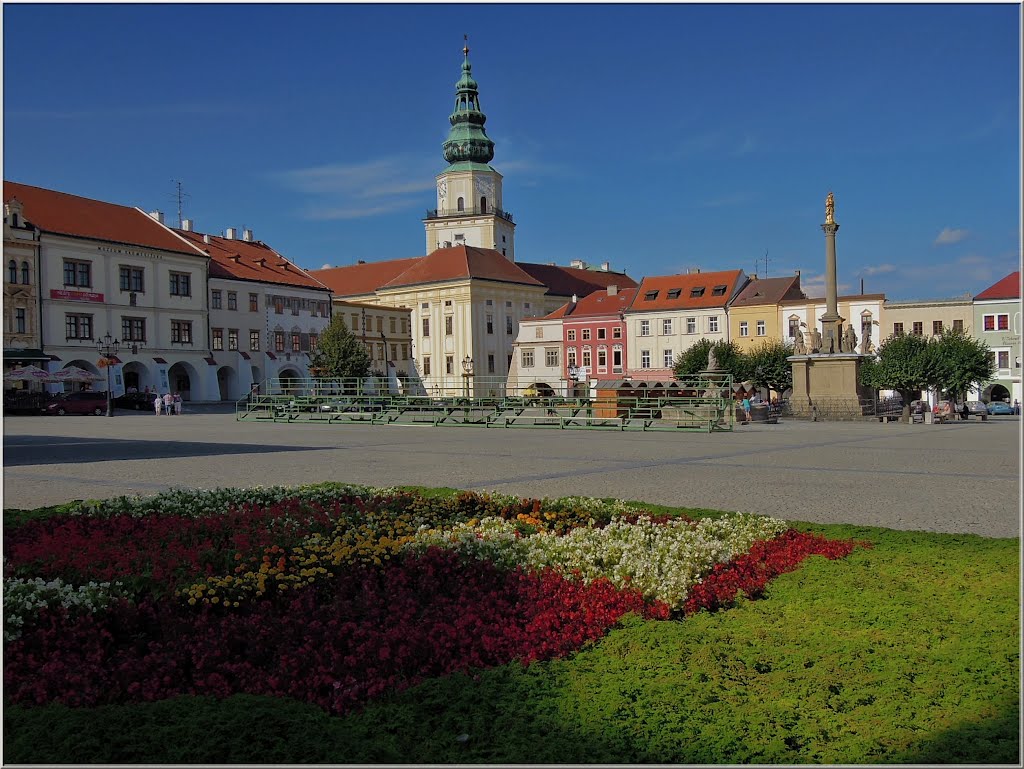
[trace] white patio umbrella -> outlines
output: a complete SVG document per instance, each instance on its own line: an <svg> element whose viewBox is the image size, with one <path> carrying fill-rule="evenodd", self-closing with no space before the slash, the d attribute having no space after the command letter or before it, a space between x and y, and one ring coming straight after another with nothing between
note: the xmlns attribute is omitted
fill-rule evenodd
<svg viewBox="0 0 1024 769"><path fill-rule="evenodd" d="M4 375L4 381L9 382L20 381L53 382L57 381L50 373L40 368L33 365L28 365L23 367L11 370Z"/></svg>
<svg viewBox="0 0 1024 769"><path fill-rule="evenodd" d="M96 374L75 366L69 366L52 374L53 381L58 382L95 382L103 380L103 376Z"/></svg>

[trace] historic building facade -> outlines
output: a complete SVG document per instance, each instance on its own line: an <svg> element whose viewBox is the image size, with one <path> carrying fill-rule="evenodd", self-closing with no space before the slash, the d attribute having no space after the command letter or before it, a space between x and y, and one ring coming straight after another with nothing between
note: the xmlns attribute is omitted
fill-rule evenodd
<svg viewBox="0 0 1024 769"><path fill-rule="evenodd" d="M4 371L31 363L38 367L50 359L42 353L39 277L39 230L25 221L22 203L16 197L5 200L4 219L4 242L3 251L6 268L4 275Z"/></svg>
<svg viewBox="0 0 1024 769"><path fill-rule="evenodd" d="M1021 389L1021 275L1017 270L975 296L973 310L974 336L983 341L989 346L996 371L992 381L981 391L980 396L983 401L1001 400L1020 401L1024 396Z"/></svg>
<svg viewBox="0 0 1024 769"><path fill-rule="evenodd" d="M790 341L784 334L784 330L780 324L779 302L806 298L800 287L800 275L798 271L794 276L761 279L755 274L728 306L729 337L741 351L747 352L766 340Z"/></svg>
<svg viewBox="0 0 1024 769"><path fill-rule="evenodd" d="M880 341L884 339L879 332L885 299L885 294L862 294L849 296L837 296L838 312L845 324L852 325L857 336L857 352L867 352L876 351ZM786 341L792 343L796 337L798 329L806 335L809 330L817 329L821 333L823 328L821 320L827 309L826 298L783 299L778 303L779 327Z"/></svg>

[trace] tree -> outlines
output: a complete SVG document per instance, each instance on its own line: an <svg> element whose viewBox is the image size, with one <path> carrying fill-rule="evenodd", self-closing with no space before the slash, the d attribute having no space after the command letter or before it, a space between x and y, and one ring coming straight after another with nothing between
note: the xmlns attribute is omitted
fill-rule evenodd
<svg viewBox="0 0 1024 769"><path fill-rule="evenodd" d="M757 388L773 390L780 394L793 387L792 364L786 359L793 354L793 345L778 339L767 339L745 354L751 374L751 378Z"/></svg>
<svg viewBox="0 0 1024 769"><path fill-rule="evenodd" d="M935 359L929 348L930 342L923 337L917 335L893 334L881 343L875 360L868 359L861 367L860 376L861 384L878 389L892 389L899 393L903 402L903 421L909 421L909 407L914 393L931 385L934 380L933 368Z"/></svg>
<svg viewBox="0 0 1024 769"><path fill-rule="evenodd" d="M351 333L339 314L332 318L331 324L320 334L316 350L311 355L310 371L316 376L334 378L363 378L370 372L370 358L364 345Z"/></svg>
<svg viewBox="0 0 1024 769"><path fill-rule="evenodd" d="M995 375L995 365L990 355L990 349L986 343L971 337L961 330L950 329L933 338L933 343L929 345L928 352L932 359L929 367L932 379L931 384L944 391L954 400L964 400L968 391L975 387L979 389Z"/></svg>
<svg viewBox="0 0 1024 769"><path fill-rule="evenodd" d="M703 338L677 357L673 371L675 378L694 378L707 369L709 350L714 349L718 367L724 373L731 373L735 382L750 378L751 371L748 359L733 342L723 340L713 341Z"/></svg>

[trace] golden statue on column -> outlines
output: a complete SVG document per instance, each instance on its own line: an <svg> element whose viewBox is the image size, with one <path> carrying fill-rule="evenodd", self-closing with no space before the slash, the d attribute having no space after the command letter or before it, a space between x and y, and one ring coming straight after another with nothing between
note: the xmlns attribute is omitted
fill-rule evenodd
<svg viewBox="0 0 1024 769"><path fill-rule="evenodd" d="M834 197L831 191L827 195L825 207L826 214L825 223L828 224L834 224Z"/></svg>

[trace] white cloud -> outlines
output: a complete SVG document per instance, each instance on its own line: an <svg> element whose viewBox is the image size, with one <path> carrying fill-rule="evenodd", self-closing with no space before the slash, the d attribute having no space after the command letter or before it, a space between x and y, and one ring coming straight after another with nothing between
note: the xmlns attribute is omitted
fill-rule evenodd
<svg viewBox="0 0 1024 769"><path fill-rule="evenodd" d="M416 205L415 201L403 200L398 200L375 206L354 207L348 206L327 207L323 206L309 208L304 213L304 218L318 221L345 220L367 218L404 209Z"/></svg>
<svg viewBox="0 0 1024 769"><path fill-rule="evenodd" d="M827 294L825 281L826 277L824 274L812 275L801 273L800 283L800 287L809 298L817 299L824 298ZM837 282L837 294L842 295L847 294L851 289L850 284L846 283Z"/></svg>
<svg viewBox="0 0 1024 769"><path fill-rule="evenodd" d="M958 242L966 238L970 232L966 229L948 228L942 230L937 237L933 245L944 245Z"/></svg>
<svg viewBox="0 0 1024 769"><path fill-rule="evenodd" d="M881 274L891 273L897 271L897 266L886 263L885 264L863 267L859 274L865 277Z"/></svg>

